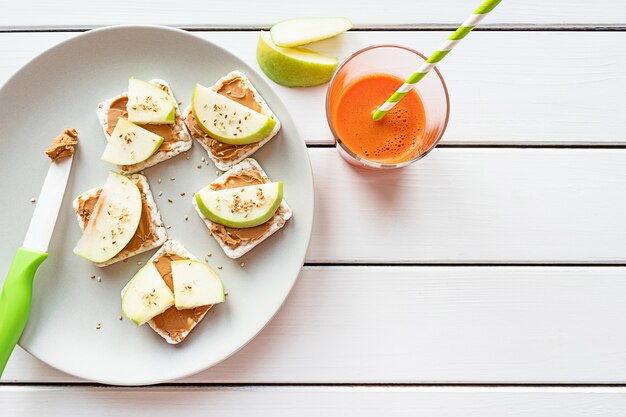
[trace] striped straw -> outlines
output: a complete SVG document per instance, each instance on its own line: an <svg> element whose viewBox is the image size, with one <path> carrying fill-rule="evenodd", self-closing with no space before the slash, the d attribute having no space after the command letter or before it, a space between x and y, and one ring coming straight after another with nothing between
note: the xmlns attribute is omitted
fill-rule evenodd
<svg viewBox="0 0 626 417"><path fill-rule="evenodd" d="M445 43L426 60L386 102L377 109L372 116L373 120L380 120L390 110L431 70L466 36L503 0L486 0L448 39Z"/></svg>

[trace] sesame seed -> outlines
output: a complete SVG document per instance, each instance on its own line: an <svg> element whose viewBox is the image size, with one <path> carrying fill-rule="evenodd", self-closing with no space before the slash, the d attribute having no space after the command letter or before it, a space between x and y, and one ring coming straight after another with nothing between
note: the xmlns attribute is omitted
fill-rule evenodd
<svg viewBox="0 0 626 417"><path fill-rule="evenodd" d="M158 195L160 198L163 194L163 192L161 191L159 191Z"/></svg>
<svg viewBox="0 0 626 417"><path fill-rule="evenodd" d="M212 254L213 253L209 252L207 254L208 257L212 256Z"/></svg>
<svg viewBox="0 0 626 417"><path fill-rule="evenodd" d="M218 265L217 268L221 270L223 267L220 265Z"/></svg>
<svg viewBox="0 0 626 417"><path fill-rule="evenodd" d="M180 192L180 196L184 196L187 194L184 192Z"/></svg>
<svg viewBox="0 0 626 417"><path fill-rule="evenodd" d="M33 203L37 201L36 200L34 197L29 200Z"/></svg>
<svg viewBox="0 0 626 417"><path fill-rule="evenodd" d="M200 165L199 163L197 166L198 169L201 169L202 167L201 163Z"/></svg>
<svg viewBox="0 0 626 417"><path fill-rule="evenodd" d="M167 225L166 228L167 229L171 229L172 226L171 225Z"/></svg>
<svg viewBox="0 0 626 417"><path fill-rule="evenodd" d="M120 315L119 317L119 321L122 321L123 319L123 315Z"/></svg>
<svg viewBox="0 0 626 417"><path fill-rule="evenodd" d="M96 277L97 276L93 275L90 277L92 280L96 278Z"/></svg>
<svg viewBox="0 0 626 417"><path fill-rule="evenodd" d="M141 265L141 261L137 261L137 265Z"/></svg>
<svg viewBox="0 0 626 417"><path fill-rule="evenodd" d="M215 175L220 175L220 172L218 171L214 172L217 174Z"/></svg>
<svg viewBox="0 0 626 417"><path fill-rule="evenodd" d="M101 322L97 321L99 322L96 322L96 328L97 330L101 329Z"/></svg>
<svg viewBox="0 0 626 417"><path fill-rule="evenodd" d="M206 160L205 156L204 158L203 156L201 159L202 162L205 162Z"/></svg>
<svg viewBox="0 0 626 417"><path fill-rule="evenodd" d="M172 200L168 198L167 200L169 203L173 203L173 201Z"/></svg>
<svg viewBox="0 0 626 417"><path fill-rule="evenodd" d="M101 282L101 278L99 275L97 278L98 283L99 282Z"/></svg>
<svg viewBox="0 0 626 417"><path fill-rule="evenodd" d="M162 180L161 178L158 178L157 181L159 184L163 181Z"/></svg>
<svg viewBox="0 0 626 417"><path fill-rule="evenodd" d="M190 160L190 156L186 156L186 158L185 156L186 160Z"/></svg>
<svg viewBox="0 0 626 417"><path fill-rule="evenodd" d="M175 180L175 177L170 177L170 180L173 181Z"/></svg>
<svg viewBox="0 0 626 417"><path fill-rule="evenodd" d="M245 266L245 262L241 262L240 266L243 267Z"/></svg>

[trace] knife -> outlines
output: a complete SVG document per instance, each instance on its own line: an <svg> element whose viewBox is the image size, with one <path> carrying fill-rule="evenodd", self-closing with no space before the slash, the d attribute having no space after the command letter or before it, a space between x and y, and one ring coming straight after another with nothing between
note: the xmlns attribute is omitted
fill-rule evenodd
<svg viewBox="0 0 626 417"><path fill-rule="evenodd" d="M41 264L48 256L47 251L65 191L72 165L73 156L69 156L57 162L52 162L45 179L23 245L16 252L4 283L0 299L0 377L3 372L7 362L25 327L31 307L33 282L36 271Z"/></svg>

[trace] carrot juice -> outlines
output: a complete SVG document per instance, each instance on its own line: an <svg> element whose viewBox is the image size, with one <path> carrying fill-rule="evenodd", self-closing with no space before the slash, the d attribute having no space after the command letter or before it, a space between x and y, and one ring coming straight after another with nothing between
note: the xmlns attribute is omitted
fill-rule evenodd
<svg viewBox="0 0 626 417"><path fill-rule="evenodd" d="M390 74L375 73L365 75L354 80L340 91L332 91L338 96L329 98L335 104L331 109L331 118L337 134L342 142L355 154L370 161L385 164L395 164L410 160L419 155L426 122L424 108L420 98L415 90L410 91L384 118L378 121L371 120L373 112L403 84L403 80Z"/></svg>
<svg viewBox="0 0 626 417"><path fill-rule="evenodd" d="M422 158L436 146L445 131L449 116L449 98L446 85L439 71L435 68L424 78L379 121L372 120L373 113L401 86L408 75L426 61L426 56L406 47L395 45L375 45L357 51L340 64L329 85L326 96L326 114L329 127L334 138L337 152L350 164L371 169L391 169L404 167Z"/></svg>

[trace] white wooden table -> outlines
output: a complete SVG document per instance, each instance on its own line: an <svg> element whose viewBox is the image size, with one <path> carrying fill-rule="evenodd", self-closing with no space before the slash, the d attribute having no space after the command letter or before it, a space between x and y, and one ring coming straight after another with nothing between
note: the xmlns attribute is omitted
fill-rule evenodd
<svg viewBox="0 0 626 417"><path fill-rule="evenodd" d="M440 67L450 88L452 113L448 130L440 146L424 160L402 170L380 174L354 172L335 154L323 112L324 87L292 90L276 86L307 139L316 182L315 225L307 263L291 296L274 321L246 348L215 368L167 385L132 389L100 386L68 376L41 363L17 348L0 383L0 416L167 415L174 409L184 416L349 416L617 416L626 414L626 138L624 103L626 88L626 6L622 0L583 1L507 0ZM153 23L183 27L226 47L255 67L256 29L293 16L344 15L353 19L358 29L315 47L343 58L360 47L377 43L401 43L428 53L477 6L468 0L374 1L318 0L309 4L288 0L224 2L189 0L182 2L137 0L65 1L22 0L3 2L0 13L0 84L35 54L88 28L121 23Z"/></svg>

